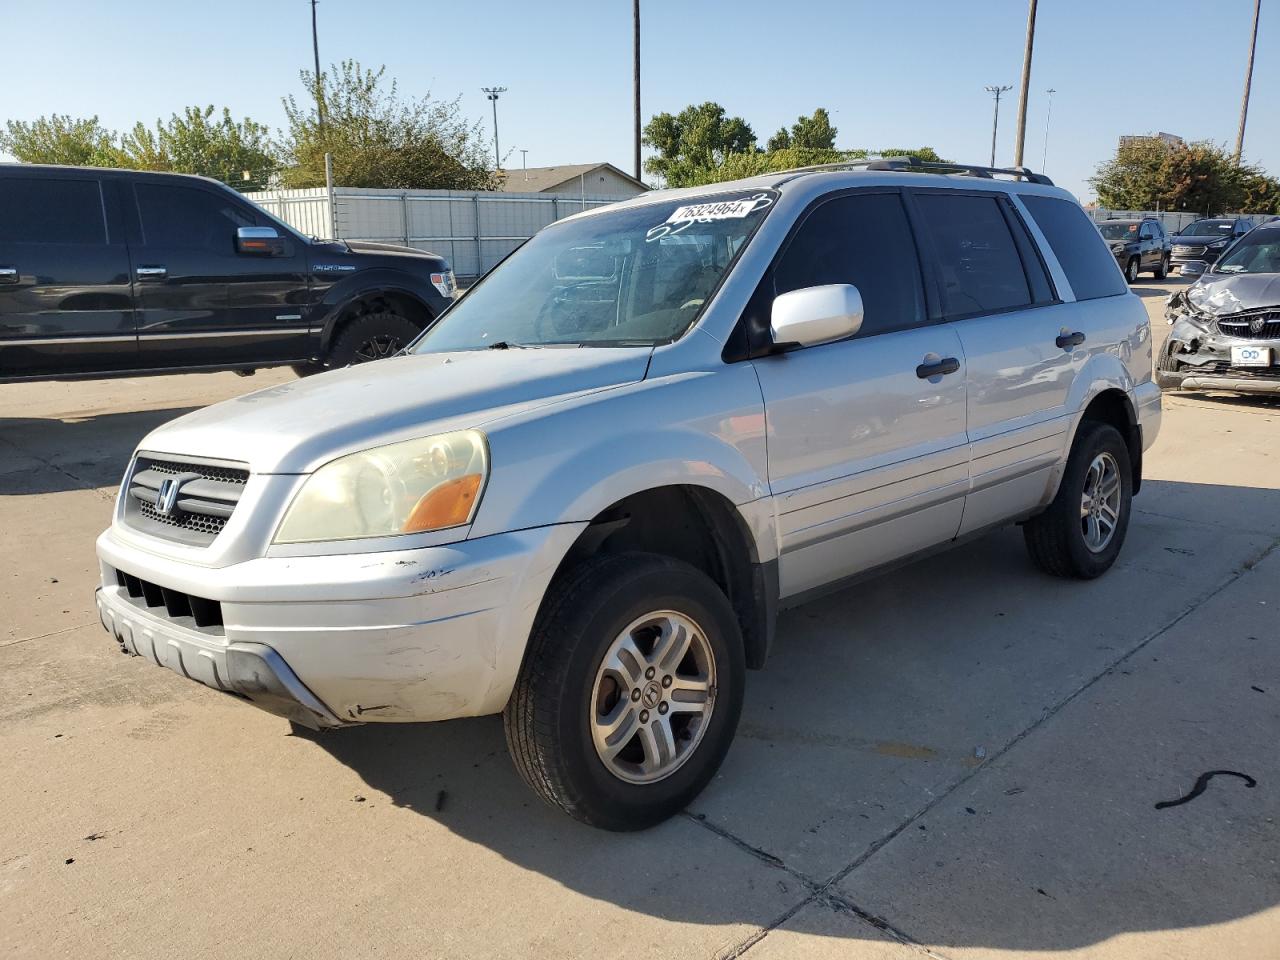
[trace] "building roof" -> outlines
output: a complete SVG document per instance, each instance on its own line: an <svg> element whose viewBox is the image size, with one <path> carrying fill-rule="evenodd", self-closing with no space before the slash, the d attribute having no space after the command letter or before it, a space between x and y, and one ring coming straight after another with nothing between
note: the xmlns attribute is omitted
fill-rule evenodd
<svg viewBox="0 0 1280 960"><path fill-rule="evenodd" d="M587 164L571 164L555 166L505 169L501 189L505 192L545 192L601 169L607 169L616 175L634 184L641 190L648 190L647 185L609 163L589 163ZM577 182L570 185L572 189L577 189Z"/></svg>

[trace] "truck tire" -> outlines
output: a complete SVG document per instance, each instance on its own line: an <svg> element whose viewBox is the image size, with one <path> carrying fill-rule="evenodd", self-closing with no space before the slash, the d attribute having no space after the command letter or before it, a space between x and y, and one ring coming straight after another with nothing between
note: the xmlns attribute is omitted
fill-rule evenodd
<svg viewBox="0 0 1280 960"><path fill-rule="evenodd" d="M515 767L534 792L552 806L585 823L613 831L639 830L655 824L683 809L715 775L731 743L740 715L745 682L744 646L736 616L726 596L709 577L686 563L659 555L635 552L592 557L556 580L550 588L532 632L521 673L503 715L506 738Z"/></svg>
<svg viewBox="0 0 1280 960"><path fill-rule="evenodd" d="M1131 512L1132 474L1127 445L1118 430L1108 423L1085 420L1078 431L1056 496L1047 510L1023 524L1024 541L1031 559L1042 571L1062 578L1093 579L1102 575L1112 566L1123 544Z"/></svg>
<svg viewBox="0 0 1280 960"><path fill-rule="evenodd" d="M371 361L394 355L418 336L420 328L407 318L391 310L381 310L355 316L339 330L326 359L329 368L338 368Z"/></svg>

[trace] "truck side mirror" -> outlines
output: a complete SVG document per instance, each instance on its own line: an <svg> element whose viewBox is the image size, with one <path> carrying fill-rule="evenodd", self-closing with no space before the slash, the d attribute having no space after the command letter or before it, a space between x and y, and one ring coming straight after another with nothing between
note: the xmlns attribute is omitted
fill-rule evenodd
<svg viewBox="0 0 1280 960"><path fill-rule="evenodd" d="M284 254L284 242L276 228L269 226L246 226L237 229L236 240L236 246L237 252L243 255L266 256L279 256Z"/></svg>
<svg viewBox="0 0 1280 960"><path fill-rule="evenodd" d="M771 313L771 331L774 343L779 347L794 346L811 346L848 338L856 334L862 325L864 311L862 298L857 288L850 284L829 284L798 289L778 295L774 300Z"/></svg>

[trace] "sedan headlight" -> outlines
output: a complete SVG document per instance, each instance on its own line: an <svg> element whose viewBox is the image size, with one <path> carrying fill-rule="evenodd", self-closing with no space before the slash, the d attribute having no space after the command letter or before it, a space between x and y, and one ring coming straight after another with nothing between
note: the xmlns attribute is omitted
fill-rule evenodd
<svg viewBox="0 0 1280 960"><path fill-rule="evenodd" d="M343 457L325 464L307 479L291 503L273 539L281 544L392 536L431 531L466 525L473 518L488 474L488 450L483 434L468 430L386 445Z"/></svg>

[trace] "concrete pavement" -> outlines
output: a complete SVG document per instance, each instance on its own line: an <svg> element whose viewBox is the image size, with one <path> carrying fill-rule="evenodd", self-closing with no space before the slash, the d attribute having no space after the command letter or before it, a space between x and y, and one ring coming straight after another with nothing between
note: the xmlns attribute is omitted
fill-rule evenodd
<svg viewBox="0 0 1280 960"><path fill-rule="evenodd" d="M1172 397L1119 565L1099 582L1063 584L1031 569L1013 529L784 614L770 667L750 676L741 732L719 777L687 813L648 833L620 837L583 828L544 808L515 777L496 717L414 727L370 726L322 736L292 736L287 724L117 651L92 612L93 539L104 526L129 449L148 428L183 410L291 377L267 372L249 381L221 375L0 387L0 758L0 955L18 957L800 957L1020 956L1040 952L1129 957L1280 956L1280 655L1275 621L1280 581L1280 484L1275 463L1280 405L1270 401ZM1220 775L1189 803L1157 810L1215 768L1242 772L1258 784ZM1154 313L1175 280L1139 285Z"/></svg>

